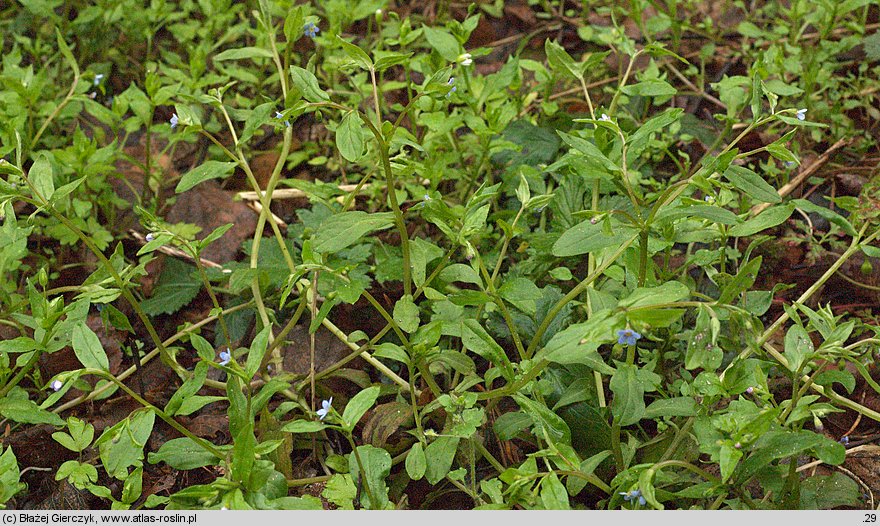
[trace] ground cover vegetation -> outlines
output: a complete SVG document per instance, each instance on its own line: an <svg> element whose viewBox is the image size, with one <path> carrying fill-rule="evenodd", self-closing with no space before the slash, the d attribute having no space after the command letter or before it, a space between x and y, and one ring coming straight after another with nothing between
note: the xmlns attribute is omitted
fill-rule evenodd
<svg viewBox="0 0 880 526"><path fill-rule="evenodd" d="M684 0L463 2L155 0L19 0L0 9L0 507L151 509L760 509L877 508L880 387L874 362L880 343L878 84L880 49L877 3L869 0L711 1Z"/></svg>

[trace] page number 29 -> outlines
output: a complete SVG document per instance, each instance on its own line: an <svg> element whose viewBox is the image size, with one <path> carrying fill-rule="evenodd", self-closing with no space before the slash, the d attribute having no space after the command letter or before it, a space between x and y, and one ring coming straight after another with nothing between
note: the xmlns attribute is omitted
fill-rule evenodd
<svg viewBox="0 0 880 526"><path fill-rule="evenodd" d="M877 517L875 513L866 513L863 522L866 523L875 523Z"/></svg>

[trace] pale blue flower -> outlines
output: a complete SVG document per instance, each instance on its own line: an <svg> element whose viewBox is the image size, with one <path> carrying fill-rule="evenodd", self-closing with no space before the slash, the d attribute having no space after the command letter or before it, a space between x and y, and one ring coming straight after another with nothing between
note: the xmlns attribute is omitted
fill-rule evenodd
<svg viewBox="0 0 880 526"><path fill-rule="evenodd" d="M100 73L99 73L95 75L93 82L94 86L98 86L101 82L103 79L105 75Z"/></svg>
<svg viewBox="0 0 880 526"><path fill-rule="evenodd" d="M620 492L619 494L623 496L624 501L628 502L633 501L637 501L640 506L644 506L647 501L638 488L629 492Z"/></svg>
<svg viewBox="0 0 880 526"><path fill-rule="evenodd" d="M304 35L314 39L319 32L320 32L320 28L316 26L313 22L308 22L304 27Z"/></svg>
<svg viewBox="0 0 880 526"><path fill-rule="evenodd" d="M805 108L797 110L796 115L797 119L801 121L804 121L807 110L808 109Z"/></svg>
<svg viewBox="0 0 880 526"><path fill-rule="evenodd" d="M231 360L231 353L228 348L224 351L219 352L219 357L221 360L219 363L224 366L228 364Z"/></svg>
<svg viewBox="0 0 880 526"><path fill-rule="evenodd" d="M642 337L639 333L631 329L627 328L628 329L622 329L617 331L618 339L618 343L622 345L635 345L637 341Z"/></svg>
<svg viewBox="0 0 880 526"><path fill-rule="evenodd" d="M276 111L275 114L275 118L280 120L281 119L283 118L283 114L280 112ZM286 127L290 127L290 122L286 120L285 119L284 123Z"/></svg>
<svg viewBox="0 0 880 526"><path fill-rule="evenodd" d="M176 128L178 126L179 120L178 115L174 112L170 120L170 122L169 120L172 129Z"/></svg>
<svg viewBox="0 0 880 526"><path fill-rule="evenodd" d="M56 392L57 392L63 387L63 383L59 380L56 380L51 383L51 388Z"/></svg>
<svg viewBox="0 0 880 526"><path fill-rule="evenodd" d="M611 120L611 119L608 115L603 113L600 117L599 120L601 121L610 122Z"/></svg>
<svg viewBox="0 0 880 526"><path fill-rule="evenodd" d="M447 99L448 98L457 90L456 86L454 86L455 81L455 77L450 77L448 81L447 80L447 85L451 87L450 91L446 94Z"/></svg>
<svg viewBox="0 0 880 526"><path fill-rule="evenodd" d="M331 397L327 400L322 400L322 408L317 410L316 413L319 417L320 420L322 420L328 415L332 408L332 402L333 398Z"/></svg>
<svg viewBox="0 0 880 526"><path fill-rule="evenodd" d="M151 232L145 236L145 240L148 242L152 242L155 238L155 234Z"/></svg>

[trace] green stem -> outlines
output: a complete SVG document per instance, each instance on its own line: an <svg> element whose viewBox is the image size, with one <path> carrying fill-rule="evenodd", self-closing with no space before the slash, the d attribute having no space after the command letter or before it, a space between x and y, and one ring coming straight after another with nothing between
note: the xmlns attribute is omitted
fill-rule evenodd
<svg viewBox="0 0 880 526"><path fill-rule="evenodd" d="M612 264L617 260L620 256L639 236L634 236L626 241L599 266L594 272L590 274L570 291L554 305L542 321L537 330L526 352L526 356L534 356L535 351L539 345L544 334L552 322L565 305L576 298L608 268Z"/></svg>

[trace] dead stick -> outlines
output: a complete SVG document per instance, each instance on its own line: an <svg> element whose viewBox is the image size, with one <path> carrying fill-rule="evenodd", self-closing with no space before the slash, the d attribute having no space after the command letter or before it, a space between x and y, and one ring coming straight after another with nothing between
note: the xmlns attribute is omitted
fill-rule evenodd
<svg viewBox="0 0 880 526"><path fill-rule="evenodd" d="M827 163L833 153L845 145L849 144L850 140L845 138L839 140L829 148L812 163L801 171L797 176L782 187L777 192L780 197L784 197L791 193L794 189L802 184L806 179L812 175L822 166ZM770 206L769 202L753 206L750 212L750 216L755 216Z"/></svg>
<svg viewBox="0 0 880 526"><path fill-rule="evenodd" d="M307 192L297 189L275 189L272 194L272 199L282 199L303 198L308 196ZM253 201L260 200L261 196L258 196L256 191L244 191L236 193L236 197L244 200ZM339 185L338 190L345 192L350 192L355 190L358 185L354 184L347 184L343 185ZM364 190L370 187L369 183L362 186Z"/></svg>

